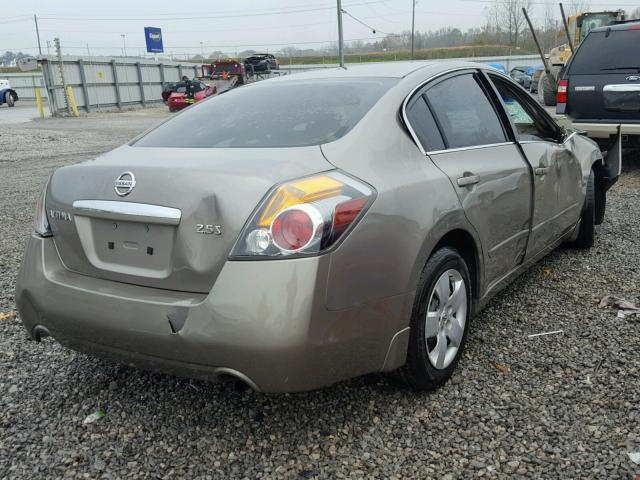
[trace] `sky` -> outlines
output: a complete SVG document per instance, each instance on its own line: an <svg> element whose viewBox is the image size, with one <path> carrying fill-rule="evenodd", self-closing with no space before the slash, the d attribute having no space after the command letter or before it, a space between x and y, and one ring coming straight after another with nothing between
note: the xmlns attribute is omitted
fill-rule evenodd
<svg viewBox="0 0 640 480"><path fill-rule="evenodd" d="M322 48L337 39L336 0L239 0L235 1L213 0L112 0L108 2L91 0L3 0L0 18L0 53L7 50L38 54L38 46L33 15L37 15L43 54L48 52L47 40L53 55L53 38L59 36L64 54L77 55L121 55L124 47L128 55L144 53L144 26L161 27L166 54L180 56L221 51L231 55L244 50L276 51L286 46L302 48ZM384 37L385 33L397 33L411 28L412 0L342 0L344 10L372 28L368 28L348 16L344 16L344 40L359 39L368 41ZM416 30L425 31L451 26L463 29L482 26L485 22L485 11L494 0L418 0L416 4ZM631 9L639 2L632 0L592 0L591 9ZM551 0L534 0L533 13L541 15L547 1L554 12L558 10L557 2Z"/></svg>

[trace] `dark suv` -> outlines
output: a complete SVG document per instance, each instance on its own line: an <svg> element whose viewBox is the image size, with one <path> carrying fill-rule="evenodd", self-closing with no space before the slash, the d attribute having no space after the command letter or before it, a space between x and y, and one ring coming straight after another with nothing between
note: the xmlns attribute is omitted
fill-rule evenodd
<svg viewBox="0 0 640 480"><path fill-rule="evenodd" d="M557 98L557 113L566 114L570 121L570 126L586 132L588 136L597 141L603 151L609 150L619 135L623 147L640 147L640 21L637 20L594 29L590 31L571 58L559 83Z"/></svg>

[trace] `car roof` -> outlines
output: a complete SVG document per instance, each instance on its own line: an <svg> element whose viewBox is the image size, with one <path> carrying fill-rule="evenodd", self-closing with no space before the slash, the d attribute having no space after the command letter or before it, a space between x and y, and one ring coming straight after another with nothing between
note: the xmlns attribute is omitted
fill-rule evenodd
<svg viewBox="0 0 640 480"><path fill-rule="evenodd" d="M483 68L482 64L469 62L457 61L400 61L398 62L374 62L354 65L348 64L346 68L335 67L331 68L321 67L311 70L298 73L294 75L281 77L283 79L289 78L294 79L346 78L369 77L404 78L413 73L424 69L430 75L434 75L446 71L459 68Z"/></svg>
<svg viewBox="0 0 640 480"><path fill-rule="evenodd" d="M640 29L640 20L633 20L635 21L623 22L611 25L600 27L595 28L589 31L589 33L596 32L605 32L608 30L616 31L633 30Z"/></svg>

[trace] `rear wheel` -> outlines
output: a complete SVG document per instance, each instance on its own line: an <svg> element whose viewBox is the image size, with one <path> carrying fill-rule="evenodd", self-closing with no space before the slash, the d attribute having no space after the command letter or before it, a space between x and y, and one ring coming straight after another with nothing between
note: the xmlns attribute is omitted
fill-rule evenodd
<svg viewBox="0 0 640 480"><path fill-rule="evenodd" d="M556 98L557 90L553 76L549 75L544 72L540 79L538 88L538 92L545 106L555 106L557 102Z"/></svg>
<svg viewBox="0 0 640 480"><path fill-rule="evenodd" d="M593 246L595 234L596 212L596 197L594 172L591 171L587 184L586 194L581 213L579 231L576 240L572 242L570 246L581 249L587 249Z"/></svg>
<svg viewBox="0 0 640 480"><path fill-rule="evenodd" d="M6 91L8 92L5 92L5 102L8 106L9 107L14 107L15 105L15 101L13 96L11 92L10 91Z"/></svg>
<svg viewBox="0 0 640 480"><path fill-rule="evenodd" d="M400 370L400 376L413 388L420 391L432 391L445 383L452 375L464 349L469 322L471 306L471 286L468 268L464 260L456 250L446 247L434 253L427 263L421 276L410 324L410 336L406 363Z"/></svg>

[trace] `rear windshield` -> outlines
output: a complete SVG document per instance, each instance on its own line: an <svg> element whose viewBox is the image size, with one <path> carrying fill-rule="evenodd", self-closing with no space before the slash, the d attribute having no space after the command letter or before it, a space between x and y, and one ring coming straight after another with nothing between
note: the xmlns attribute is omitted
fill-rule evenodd
<svg viewBox="0 0 640 480"><path fill-rule="evenodd" d="M618 71L625 71L638 72L640 68L640 30L636 29L628 30L610 30L608 37L605 31L591 32L585 39L576 52L569 68L569 74L597 74Z"/></svg>
<svg viewBox="0 0 640 480"><path fill-rule="evenodd" d="M272 81L240 87L213 97L192 107L156 128L137 141L134 145L142 147L289 147L317 145L333 141L343 136L356 125L367 112L398 79L388 78L356 78L352 79L326 79L302 81Z"/></svg>

